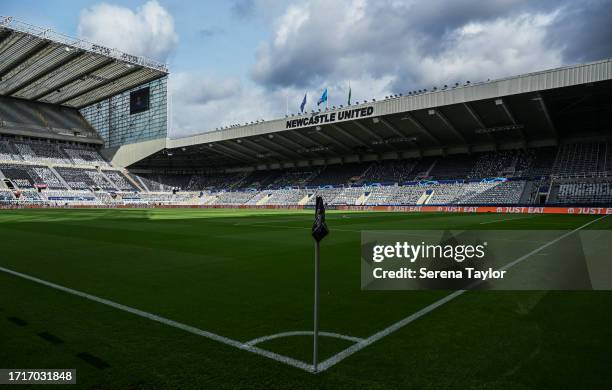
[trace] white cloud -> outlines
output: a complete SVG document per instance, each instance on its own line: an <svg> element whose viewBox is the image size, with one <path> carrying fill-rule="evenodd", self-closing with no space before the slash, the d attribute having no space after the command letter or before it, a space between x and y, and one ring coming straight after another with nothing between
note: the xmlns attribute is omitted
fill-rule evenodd
<svg viewBox="0 0 612 390"><path fill-rule="evenodd" d="M427 3L386 0L314 0L300 2L289 7L276 23L273 37L260 47L252 72L255 81L268 88L305 87L336 83L348 79L379 87L363 93L373 97L387 80L387 92L399 92L458 81L488 79L562 65L562 48L550 45L547 41L547 30L557 17L558 11L553 7L523 11L523 7L533 7L521 0L483 3L467 0L449 2L433 0Z"/></svg>
<svg viewBox="0 0 612 390"><path fill-rule="evenodd" d="M78 34L81 38L132 54L145 56L160 61L165 61L176 46L178 41L178 37L176 32L172 15L155 0L151 0L135 10L105 3L101 3L85 9L81 12L78 27Z"/></svg>
<svg viewBox="0 0 612 390"><path fill-rule="evenodd" d="M279 115L279 93L267 94L262 88L255 86L245 87L239 79L231 78L220 78L205 74L193 72L179 72L170 75L169 84L169 90L171 125L169 136L174 138L213 130L218 127L248 122L260 119L271 119Z"/></svg>
<svg viewBox="0 0 612 390"><path fill-rule="evenodd" d="M506 19L502 18L482 23L471 23L460 28L449 34L445 49L432 55L423 55L418 61L404 60L411 65L416 80L426 87L465 80L478 81L516 75L528 72L556 67L563 64L561 48L546 47L546 29L554 19L555 14L543 15L530 15L526 14Z"/></svg>

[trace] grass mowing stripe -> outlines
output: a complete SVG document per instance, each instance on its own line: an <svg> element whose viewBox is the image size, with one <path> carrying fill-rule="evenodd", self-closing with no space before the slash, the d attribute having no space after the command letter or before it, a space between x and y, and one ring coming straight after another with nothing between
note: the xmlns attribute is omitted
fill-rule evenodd
<svg viewBox="0 0 612 390"><path fill-rule="evenodd" d="M359 342L319 364L319 368L318 372L324 371L337 364L348 357L396 331L430 312L460 296L469 290L458 290L450 294L403 319ZM576 232L608 216L605 215L586 223L577 228L558 237L509 263L497 270L506 270L512 267L544 249L558 242Z"/></svg>

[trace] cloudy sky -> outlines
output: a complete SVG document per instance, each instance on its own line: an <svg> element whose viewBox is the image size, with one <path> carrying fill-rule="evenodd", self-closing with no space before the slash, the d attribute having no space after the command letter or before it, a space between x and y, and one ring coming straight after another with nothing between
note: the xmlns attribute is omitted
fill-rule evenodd
<svg viewBox="0 0 612 390"><path fill-rule="evenodd" d="M208 131L220 126L284 116L288 104L289 112L297 112L304 94L308 93L308 107L314 107L323 89L328 86L331 105L345 104L349 81L354 101L469 80L478 81L612 57L612 0L565 0L558 1L484 0L224 0L209 1L193 0L47 0L1 0L0 15L8 15L67 34L84 38L134 54L147 56L167 63L171 71L170 87L172 119L171 138Z"/></svg>

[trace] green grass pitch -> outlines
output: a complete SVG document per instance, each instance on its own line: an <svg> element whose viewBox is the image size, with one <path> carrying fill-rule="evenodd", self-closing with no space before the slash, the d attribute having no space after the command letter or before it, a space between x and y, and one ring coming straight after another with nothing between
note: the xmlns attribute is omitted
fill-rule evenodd
<svg viewBox="0 0 612 390"><path fill-rule="evenodd" d="M0 368L76 368L79 385L88 388L394 388L437 389L476 388L480 389L609 388L612 380L612 292L468 292L316 375L263 356L46 286L2 271L0 275ZM138 210L0 210L0 267L48 281L241 342L279 333L312 330L313 270L312 211L156 209ZM595 216L465 214L348 213L331 211L326 215L331 233L322 243L321 282L321 330L364 339L449 294L444 291L360 291L360 230L446 229L574 229L599 217ZM305 335L272 339L256 346L311 364L312 336ZM323 360L353 345L352 341L323 336L319 342ZM605 218L587 226L591 229L612 229L612 218Z"/></svg>

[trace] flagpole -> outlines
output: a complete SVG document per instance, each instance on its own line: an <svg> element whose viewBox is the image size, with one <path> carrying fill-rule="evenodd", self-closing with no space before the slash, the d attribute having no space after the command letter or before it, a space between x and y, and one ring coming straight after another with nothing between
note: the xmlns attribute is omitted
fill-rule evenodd
<svg viewBox="0 0 612 390"><path fill-rule="evenodd" d="M348 94L347 105L349 105L350 107L351 101L351 90L350 79L348 82Z"/></svg>
<svg viewBox="0 0 612 390"><path fill-rule="evenodd" d="M325 205L322 197L317 195L316 199L315 220L313 224L312 235L315 241L315 264L314 287L314 302L313 345L313 360L312 369L315 374L318 370L318 345L319 323L319 312L320 290L320 242L329 232L329 231L325 222Z"/></svg>
<svg viewBox="0 0 612 390"><path fill-rule="evenodd" d="M318 343L319 321L319 278L320 274L319 270L320 258L320 242L315 240L315 268L314 303L314 320L313 343L313 371L316 372L318 371Z"/></svg>

